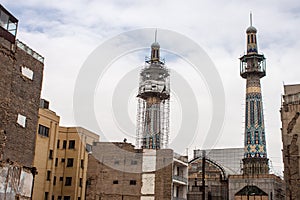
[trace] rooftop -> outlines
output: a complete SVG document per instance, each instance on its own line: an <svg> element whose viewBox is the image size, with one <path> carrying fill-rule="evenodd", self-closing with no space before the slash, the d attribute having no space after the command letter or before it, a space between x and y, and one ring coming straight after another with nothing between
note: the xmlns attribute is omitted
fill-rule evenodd
<svg viewBox="0 0 300 200"><path fill-rule="evenodd" d="M24 43L19 40L16 40L16 44L18 48L22 49L24 51L28 54L30 55L37 60L43 63L44 63L44 57L39 54L32 49Z"/></svg>

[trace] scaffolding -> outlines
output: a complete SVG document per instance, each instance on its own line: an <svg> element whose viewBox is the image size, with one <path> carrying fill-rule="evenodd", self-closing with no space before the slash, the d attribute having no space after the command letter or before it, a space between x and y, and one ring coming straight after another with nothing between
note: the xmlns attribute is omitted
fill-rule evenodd
<svg viewBox="0 0 300 200"><path fill-rule="evenodd" d="M140 77L138 94L137 123L137 142L136 144L137 148L156 149L167 148L169 139L169 109L170 89L169 70L165 67L164 62L160 60L159 55L159 43L153 43L151 47L151 58L146 60L145 64L143 68L140 72Z"/></svg>

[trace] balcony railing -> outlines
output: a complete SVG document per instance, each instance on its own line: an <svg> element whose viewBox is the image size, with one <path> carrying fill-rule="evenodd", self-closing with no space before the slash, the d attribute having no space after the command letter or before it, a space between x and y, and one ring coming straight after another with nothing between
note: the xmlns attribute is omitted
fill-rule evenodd
<svg viewBox="0 0 300 200"><path fill-rule="evenodd" d="M178 181L183 182L186 184L187 184L187 180L188 182L187 178L183 177L184 176L173 175L173 179Z"/></svg>

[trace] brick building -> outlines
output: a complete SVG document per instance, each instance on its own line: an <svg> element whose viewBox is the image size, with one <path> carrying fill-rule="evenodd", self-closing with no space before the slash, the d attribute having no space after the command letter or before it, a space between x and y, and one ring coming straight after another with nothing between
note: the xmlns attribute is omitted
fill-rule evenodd
<svg viewBox="0 0 300 200"><path fill-rule="evenodd" d="M294 200L299 199L300 193L300 170L299 147L300 141L298 138L300 131L300 122L299 118L300 112L300 83L295 85L284 85L284 91L283 100L281 109L282 133L283 151L284 173L284 179L286 183L286 193L287 199Z"/></svg>
<svg viewBox="0 0 300 200"><path fill-rule="evenodd" d="M134 149L134 146L129 143L121 142L110 143L108 142L100 142L94 144L92 148L92 152L89 156L87 176L87 187L86 198L87 200L98 199L108 200L112 199L149 200L159 199L163 200L178 199L186 200L187 186L187 157L174 154L173 150L169 149L151 150L153 149Z"/></svg>
<svg viewBox="0 0 300 200"><path fill-rule="evenodd" d="M1 72L0 79L0 160L0 199L19 197L25 199L30 197L35 172L33 165L35 145L35 135L38 119L38 112L41 89L42 85L44 63L44 58L22 42L16 39L18 20L0 4L0 68ZM17 183L13 183L13 180L18 180Z"/></svg>

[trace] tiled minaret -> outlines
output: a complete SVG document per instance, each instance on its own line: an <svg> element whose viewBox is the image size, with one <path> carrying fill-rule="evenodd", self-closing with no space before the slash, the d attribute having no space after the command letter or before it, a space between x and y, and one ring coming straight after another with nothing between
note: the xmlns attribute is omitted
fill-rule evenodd
<svg viewBox="0 0 300 200"><path fill-rule="evenodd" d="M246 31L247 37L247 54L240 58L240 74L242 78L246 79L246 87L245 120L245 136L244 140L245 150L243 162L243 173L246 175L269 174L269 170L267 154L266 149L265 128L264 124L263 107L260 79L266 75L265 64L265 59L264 55L258 53L257 40L256 32L257 33L256 28L252 26L252 14L250 14L250 27L248 27Z"/></svg>

